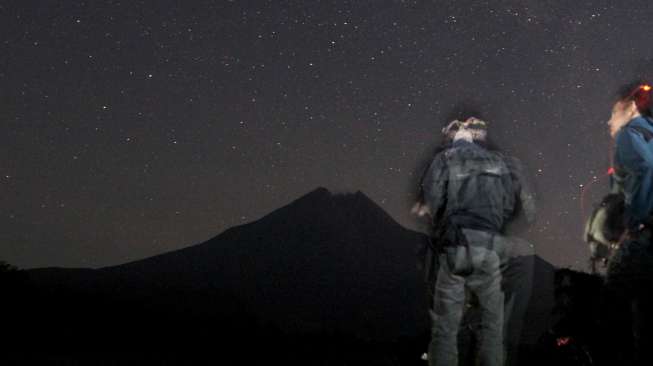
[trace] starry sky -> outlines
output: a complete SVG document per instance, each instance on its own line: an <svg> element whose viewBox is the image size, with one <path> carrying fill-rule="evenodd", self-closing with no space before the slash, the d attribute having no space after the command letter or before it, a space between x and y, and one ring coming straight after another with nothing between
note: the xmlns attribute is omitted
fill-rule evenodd
<svg viewBox="0 0 653 366"><path fill-rule="evenodd" d="M653 69L653 6L643 1L471 1L323 0L287 1L74 1L44 2L12 0L0 2L0 216L0 259L22 268L49 266L96 267L121 263L200 243L233 226L251 222L322 185L335 193L361 190L407 229L424 230L424 224L409 214L422 170L440 141L439 130L460 103L477 106L489 124L489 135L499 147L523 161L539 200L539 220L528 234L542 257L556 265L586 268L587 252L582 239L581 184L586 187L585 207L606 193L610 142L606 124L616 88Z"/></svg>

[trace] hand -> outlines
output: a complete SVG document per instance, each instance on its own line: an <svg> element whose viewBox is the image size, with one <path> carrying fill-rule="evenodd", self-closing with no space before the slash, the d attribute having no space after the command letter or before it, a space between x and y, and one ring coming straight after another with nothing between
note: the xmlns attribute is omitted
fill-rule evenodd
<svg viewBox="0 0 653 366"><path fill-rule="evenodd" d="M416 202L412 208L411 211L412 214L416 214L417 216L422 217L425 215L429 215L430 216L431 214L429 206L421 202Z"/></svg>

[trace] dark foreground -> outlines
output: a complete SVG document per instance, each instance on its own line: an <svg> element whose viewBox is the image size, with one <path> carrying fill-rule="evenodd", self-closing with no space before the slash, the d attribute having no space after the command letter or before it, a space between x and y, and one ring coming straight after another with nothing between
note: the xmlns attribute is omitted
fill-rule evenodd
<svg viewBox="0 0 653 366"><path fill-rule="evenodd" d="M391 341L364 339L353 334L333 332L313 332L298 334L287 334L271 323L260 320L244 307L226 308L215 299L227 300L229 295L195 293L191 290L167 292L165 298L143 289L125 287L120 299L97 290L92 291L34 284L23 270L3 276L3 314L7 314L3 326L3 333L9 336L0 360L3 365L25 364L72 365L142 365L221 364L248 365L257 363L290 365L427 365L420 357L430 339L427 332L411 337L398 337ZM601 280L595 277L567 270L556 272L556 304L550 328L535 345L523 345L521 365L605 365L615 361L615 347L624 347L625 342L616 341L611 334L604 333L596 317L601 294ZM206 298L211 301L199 307Z"/></svg>

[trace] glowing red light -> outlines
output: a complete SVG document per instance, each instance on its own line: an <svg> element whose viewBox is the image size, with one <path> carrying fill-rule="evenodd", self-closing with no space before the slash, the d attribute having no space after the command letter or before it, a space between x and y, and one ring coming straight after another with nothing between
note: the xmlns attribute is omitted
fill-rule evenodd
<svg viewBox="0 0 653 366"><path fill-rule="evenodd" d="M610 167L607 172L608 175L612 175L616 172L615 171L614 167Z"/></svg>
<svg viewBox="0 0 653 366"><path fill-rule="evenodd" d="M558 347L564 346L569 344L571 340L571 338L569 337L561 337L556 339L556 343Z"/></svg>

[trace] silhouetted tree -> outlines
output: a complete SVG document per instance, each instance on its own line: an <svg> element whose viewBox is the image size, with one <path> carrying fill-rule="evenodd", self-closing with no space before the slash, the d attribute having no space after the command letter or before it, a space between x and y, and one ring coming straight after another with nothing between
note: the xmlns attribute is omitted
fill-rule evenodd
<svg viewBox="0 0 653 366"><path fill-rule="evenodd" d="M15 271L17 270L17 268L4 261L0 260L0 273Z"/></svg>
<svg viewBox="0 0 653 366"><path fill-rule="evenodd" d="M3 300L2 302L6 304L19 294L16 293L25 287L26 281L26 275L23 271L12 265L4 261L0 260L0 297L1 295Z"/></svg>

